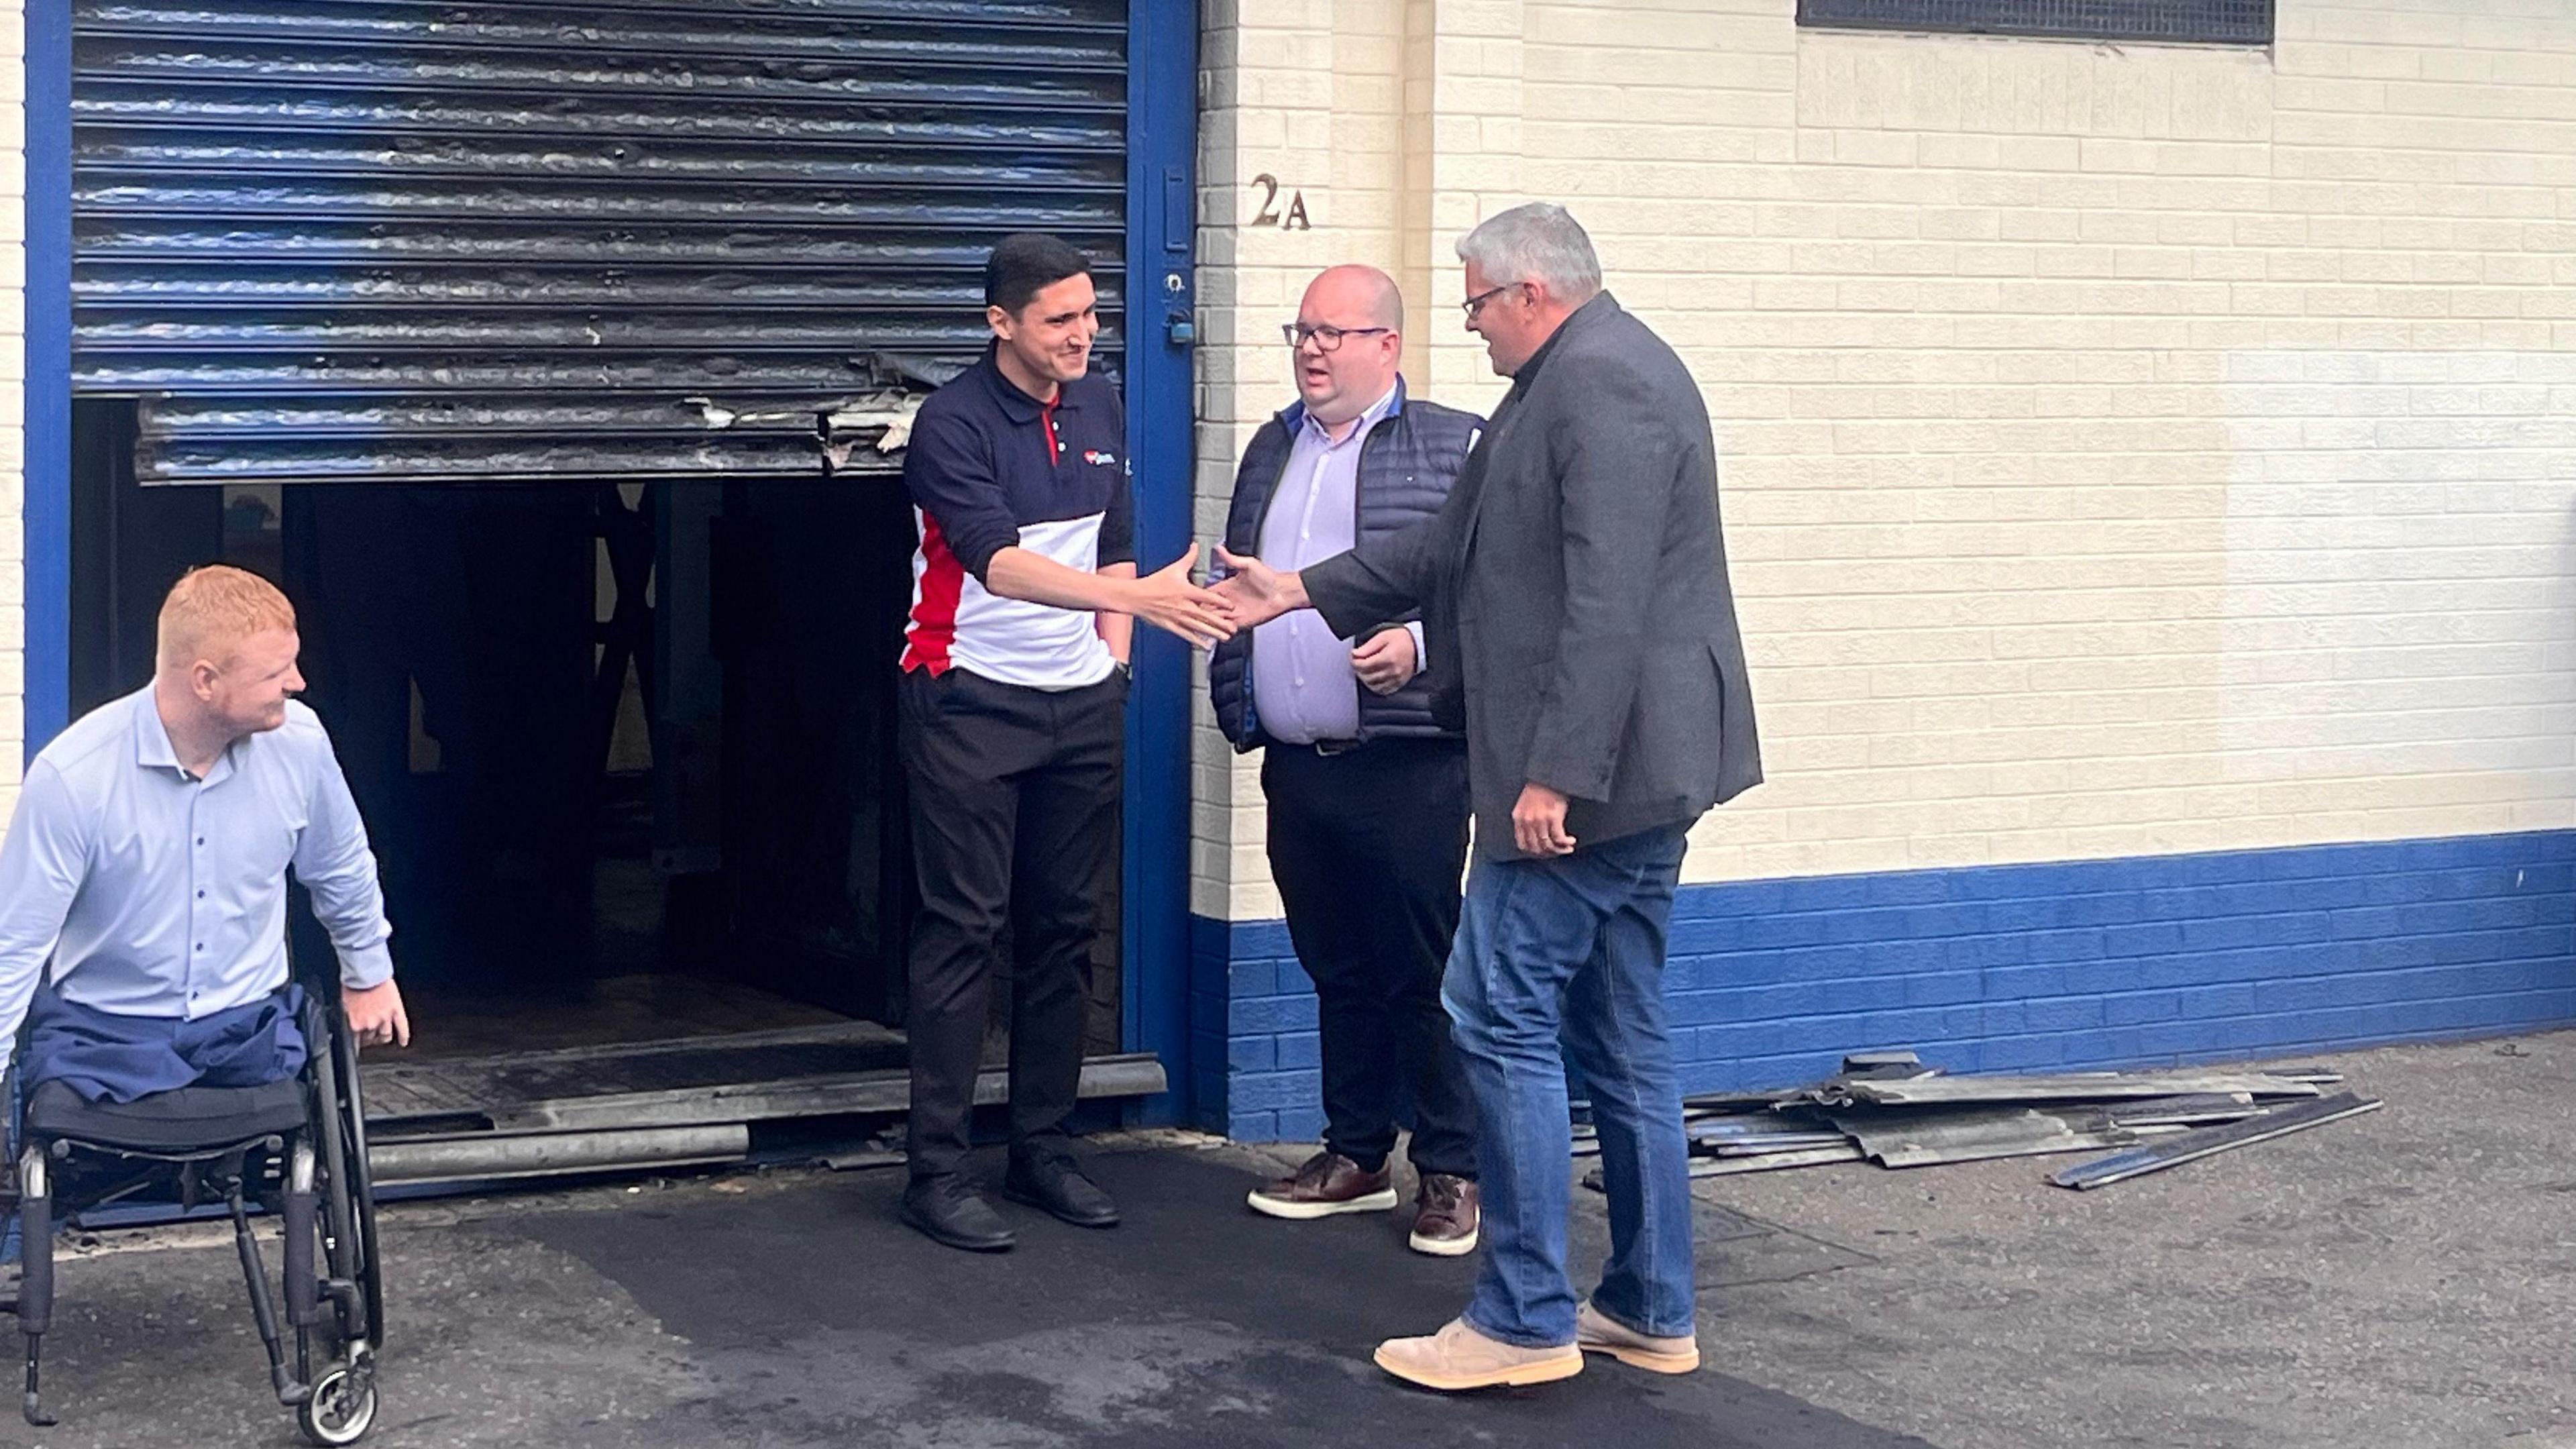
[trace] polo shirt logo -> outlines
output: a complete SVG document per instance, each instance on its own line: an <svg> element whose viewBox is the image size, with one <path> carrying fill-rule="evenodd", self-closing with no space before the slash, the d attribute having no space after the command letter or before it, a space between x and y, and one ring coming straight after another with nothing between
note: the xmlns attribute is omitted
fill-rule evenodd
<svg viewBox="0 0 2576 1449"><path fill-rule="evenodd" d="M1114 454L1106 451L1094 449L1085 451L1082 456L1085 463L1097 466L1109 466L1117 464L1118 460Z"/></svg>

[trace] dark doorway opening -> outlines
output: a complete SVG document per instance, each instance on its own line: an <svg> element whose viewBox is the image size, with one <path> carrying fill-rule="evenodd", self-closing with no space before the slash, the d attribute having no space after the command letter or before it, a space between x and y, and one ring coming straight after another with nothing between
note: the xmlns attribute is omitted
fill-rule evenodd
<svg viewBox="0 0 2576 1449"><path fill-rule="evenodd" d="M431 1115L510 1116L467 1101L506 1076L555 1092L684 1089L726 1078L900 1071L905 933L914 897L893 706L915 524L898 481L886 474L797 483L136 485L130 402L85 398L76 406L75 707L87 710L148 680L157 600L187 566L222 559L278 580L298 605L309 689L366 817L384 876L397 963L422 1044L387 1064L440 1077L417 1094ZM1094 970L1091 1054L1120 1051L1115 878L1099 891L1109 931ZM988 1062L1004 1060L1007 987L999 988ZM615 1053L646 1048L653 1072Z"/></svg>

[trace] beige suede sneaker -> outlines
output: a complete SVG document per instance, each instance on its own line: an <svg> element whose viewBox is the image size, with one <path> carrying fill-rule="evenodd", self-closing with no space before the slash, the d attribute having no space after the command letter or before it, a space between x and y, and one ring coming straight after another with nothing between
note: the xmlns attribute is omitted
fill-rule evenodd
<svg viewBox="0 0 2576 1449"><path fill-rule="evenodd" d="M1634 1331L1602 1314L1588 1300L1579 1306L1577 1320L1577 1346L1580 1351L1607 1353L1623 1364L1664 1374L1688 1374L1698 1369L1702 1358L1695 1337L1656 1337Z"/></svg>
<svg viewBox="0 0 2576 1449"><path fill-rule="evenodd" d="M1521 1348L1491 1339L1459 1320L1453 1320L1432 1336L1388 1339L1375 1350L1374 1361L1390 1374L1425 1387L1452 1392L1492 1387L1534 1385L1572 1377L1583 1370L1582 1352L1573 1344L1544 1348Z"/></svg>

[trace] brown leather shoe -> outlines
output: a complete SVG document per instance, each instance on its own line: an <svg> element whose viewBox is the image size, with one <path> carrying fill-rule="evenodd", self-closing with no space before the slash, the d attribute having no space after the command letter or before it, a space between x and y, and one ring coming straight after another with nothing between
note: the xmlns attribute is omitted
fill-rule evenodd
<svg viewBox="0 0 2576 1449"><path fill-rule="evenodd" d="M1263 1214L1287 1220L1312 1220L1345 1213L1387 1211L1398 1205L1389 1167L1383 1166L1374 1173L1362 1171L1352 1160L1327 1150L1315 1154L1290 1175L1251 1190L1247 1199L1250 1208Z"/></svg>
<svg viewBox="0 0 2576 1449"><path fill-rule="evenodd" d="M1424 1174L1417 1194L1415 1219L1408 1242L1414 1251L1436 1256L1459 1256L1473 1252L1479 1241L1480 1210L1477 1184L1473 1180L1446 1174Z"/></svg>

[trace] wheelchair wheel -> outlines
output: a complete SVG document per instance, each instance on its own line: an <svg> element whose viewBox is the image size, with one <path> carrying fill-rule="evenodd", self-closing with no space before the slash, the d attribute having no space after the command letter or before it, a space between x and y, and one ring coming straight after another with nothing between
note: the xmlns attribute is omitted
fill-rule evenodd
<svg viewBox="0 0 2576 1449"><path fill-rule="evenodd" d="M327 1446L349 1445L364 1435L371 1426L377 1410L377 1396L371 1371L339 1363L329 1370L314 1385L311 1398L297 1409L299 1428L312 1443Z"/></svg>
<svg viewBox="0 0 2576 1449"><path fill-rule="evenodd" d="M360 1286L366 1303L367 1333L371 1350L380 1350L386 1337L379 1239L356 1040L344 1021L335 1016L334 1047L345 1110L339 1115L343 1133L343 1149L354 1206L353 1235L357 1249L352 1277Z"/></svg>
<svg viewBox="0 0 2576 1449"><path fill-rule="evenodd" d="M342 1340L371 1353L382 1344L384 1335L382 1281L361 1094L356 1068L357 1045L334 1003L327 1015L331 1050L315 1062L315 1085L331 1121L320 1142L325 1260L332 1278L357 1285L360 1304L336 1300Z"/></svg>

